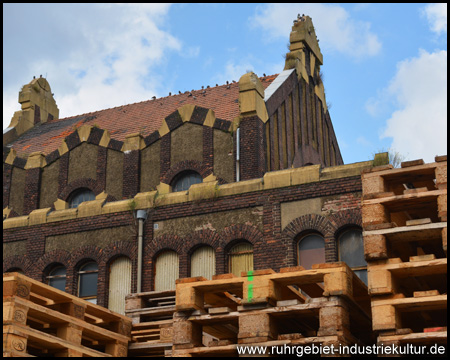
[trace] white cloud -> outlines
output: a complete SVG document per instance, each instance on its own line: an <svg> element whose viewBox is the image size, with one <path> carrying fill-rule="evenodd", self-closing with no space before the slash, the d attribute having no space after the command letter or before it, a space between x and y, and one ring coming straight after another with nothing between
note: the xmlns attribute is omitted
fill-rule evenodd
<svg viewBox="0 0 450 360"><path fill-rule="evenodd" d="M371 31L369 23L353 19L347 11L338 5L312 4L268 4L258 7L258 12L251 21L254 27L260 27L266 31L269 40L281 37L285 37L289 34L294 20L299 12L309 15L312 18L321 49L323 51L336 52L359 59L370 56L374 56L380 52L382 46L376 34Z"/></svg>
<svg viewBox="0 0 450 360"><path fill-rule="evenodd" d="M31 80L33 75L46 75L54 93L57 104L60 110L60 117L65 117L141 101L148 99L162 90L158 80L161 76L154 67L163 63L165 55L168 51L180 51L182 47L180 41L165 31L160 29L160 25L166 20L170 4L98 4L56 5L52 4L52 21L40 19L40 27L43 23L50 28L45 30L39 44L30 46L41 46L35 52L37 56L28 56L34 52L27 47L17 47L16 51L21 52L20 69L27 69L25 81L20 86ZM19 89L4 87L3 106L4 127L8 125L14 111L20 109L17 99ZM186 56L196 57L199 52L199 48L188 48ZM67 30L67 24L71 24L70 29L70 38L63 36ZM14 63L9 71L19 72ZM22 35L22 41L28 34ZM45 11L45 7L39 10Z"/></svg>
<svg viewBox="0 0 450 360"><path fill-rule="evenodd" d="M447 33L447 3L435 3L427 5L424 9L424 12L426 16L430 26L431 30L439 35L443 32Z"/></svg>
<svg viewBox="0 0 450 360"><path fill-rule="evenodd" d="M435 155L442 155L447 153L447 51L443 50L432 53L421 50L418 57L402 61L397 66L397 72L387 89L388 93L395 99L398 108L387 121L387 127L381 137L393 137L392 148L411 159L423 158L427 162L433 162Z"/></svg>

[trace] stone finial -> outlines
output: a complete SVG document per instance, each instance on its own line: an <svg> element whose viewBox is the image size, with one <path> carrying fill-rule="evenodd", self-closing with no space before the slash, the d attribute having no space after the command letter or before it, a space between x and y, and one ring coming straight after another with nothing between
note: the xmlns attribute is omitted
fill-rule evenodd
<svg viewBox="0 0 450 360"><path fill-rule="evenodd" d="M239 101L240 111L241 115L246 116L256 115L264 122L268 121L268 116L267 111L264 100L264 90L263 86L261 82L256 74L252 72L248 72L241 77L239 81Z"/></svg>
<svg viewBox="0 0 450 360"><path fill-rule="evenodd" d="M314 54L321 66L323 63L323 57L320 50L312 21L312 19L308 16L303 15L299 17L292 27L292 30L290 34L290 51L293 52L297 50L301 50L306 45Z"/></svg>
<svg viewBox="0 0 450 360"><path fill-rule="evenodd" d="M19 94L19 102L21 105L21 110L15 112L8 128L15 128L16 132L16 136L20 136L21 134L35 126L37 124L44 123L50 120L59 118L59 110L53 97L49 83L45 78L39 77L41 78L35 78L29 83L23 86Z"/></svg>

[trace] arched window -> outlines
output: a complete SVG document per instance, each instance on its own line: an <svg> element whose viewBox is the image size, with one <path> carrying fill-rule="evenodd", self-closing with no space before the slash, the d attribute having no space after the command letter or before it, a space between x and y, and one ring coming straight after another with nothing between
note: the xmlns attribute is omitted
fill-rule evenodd
<svg viewBox="0 0 450 360"><path fill-rule="evenodd" d="M253 270L253 246L246 242L241 242L231 248L228 254L229 258L229 272L235 274L233 275L241 277L241 272L247 272Z"/></svg>
<svg viewBox="0 0 450 360"><path fill-rule="evenodd" d="M155 291L175 290L176 286L175 282L179 277L179 257L176 251L168 250L161 253L157 258L155 264Z"/></svg>
<svg viewBox="0 0 450 360"><path fill-rule="evenodd" d="M318 234L310 234L301 238L298 244L298 263L306 269L311 269L312 265L314 264L325 263L325 244L324 240L322 236Z"/></svg>
<svg viewBox="0 0 450 360"><path fill-rule="evenodd" d="M194 171L185 171L176 176L172 183L172 191L175 192L181 191L185 191L189 189L191 185L199 183L202 183L203 179L202 179L201 175Z"/></svg>
<svg viewBox="0 0 450 360"><path fill-rule="evenodd" d="M87 301L97 304L97 289L98 271L98 267L97 263L93 262L88 262L79 269L78 276L78 297L82 298Z"/></svg>
<svg viewBox="0 0 450 360"><path fill-rule="evenodd" d="M113 311L121 314L125 314L125 296L131 292L131 279L132 263L130 259L124 256L121 256L111 262L110 266L109 287L108 308Z"/></svg>
<svg viewBox="0 0 450 360"><path fill-rule="evenodd" d="M207 279L211 280L213 275L215 274L215 252L213 248L209 246L202 246L193 252L191 256L191 277L203 276Z"/></svg>
<svg viewBox="0 0 450 360"><path fill-rule="evenodd" d="M342 232L338 238L339 250L339 260L347 263L347 264L363 282L367 284L367 264L364 257L364 248L362 232L359 228L351 228L343 232Z"/></svg>
<svg viewBox="0 0 450 360"><path fill-rule="evenodd" d="M87 201L95 200L95 194L90 190L86 188L80 188L82 189L75 190L69 197L69 208L76 208L81 203Z"/></svg>
<svg viewBox="0 0 450 360"><path fill-rule="evenodd" d="M65 267L61 265L57 265L51 269L46 278L47 282L47 284L58 289L62 291L65 291L66 279L66 269Z"/></svg>

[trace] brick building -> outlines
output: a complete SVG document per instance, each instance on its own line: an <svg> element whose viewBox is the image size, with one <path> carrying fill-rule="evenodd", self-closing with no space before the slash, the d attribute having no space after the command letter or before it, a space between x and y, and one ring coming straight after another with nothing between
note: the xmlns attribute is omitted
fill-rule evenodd
<svg viewBox="0 0 450 360"><path fill-rule="evenodd" d="M277 271L283 267L345 260L362 279L366 280L361 221L362 171L373 166L373 161L344 165L328 111L320 71L323 60L310 17L301 17L295 22L290 35L290 52L286 54L285 69L276 75L259 77L253 73L243 74L240 81L67 118L61 119L48 82L43 78L36 78L22 88L19 97L22 109L14 114L11 125L3 134L3 271L20 271L29 276L122 313L124 294L142 291L174 289L176 278L202 275L209 278L214 274L271 268ZM387 159L379 155L378 164L386 163Z"/></svg>

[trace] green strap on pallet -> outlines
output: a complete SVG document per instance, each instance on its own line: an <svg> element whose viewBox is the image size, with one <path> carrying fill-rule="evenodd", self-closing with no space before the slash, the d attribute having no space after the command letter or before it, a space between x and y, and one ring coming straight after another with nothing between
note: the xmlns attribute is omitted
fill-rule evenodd
<svg viewBox="0 0 450 360"><path fill-rule="evenodd" d="M253 297L253 284L249 284L248 287L248 301L251 301ZM248 281L251 282L253 281L253 271L248 271L247 273Z"/></svg>

